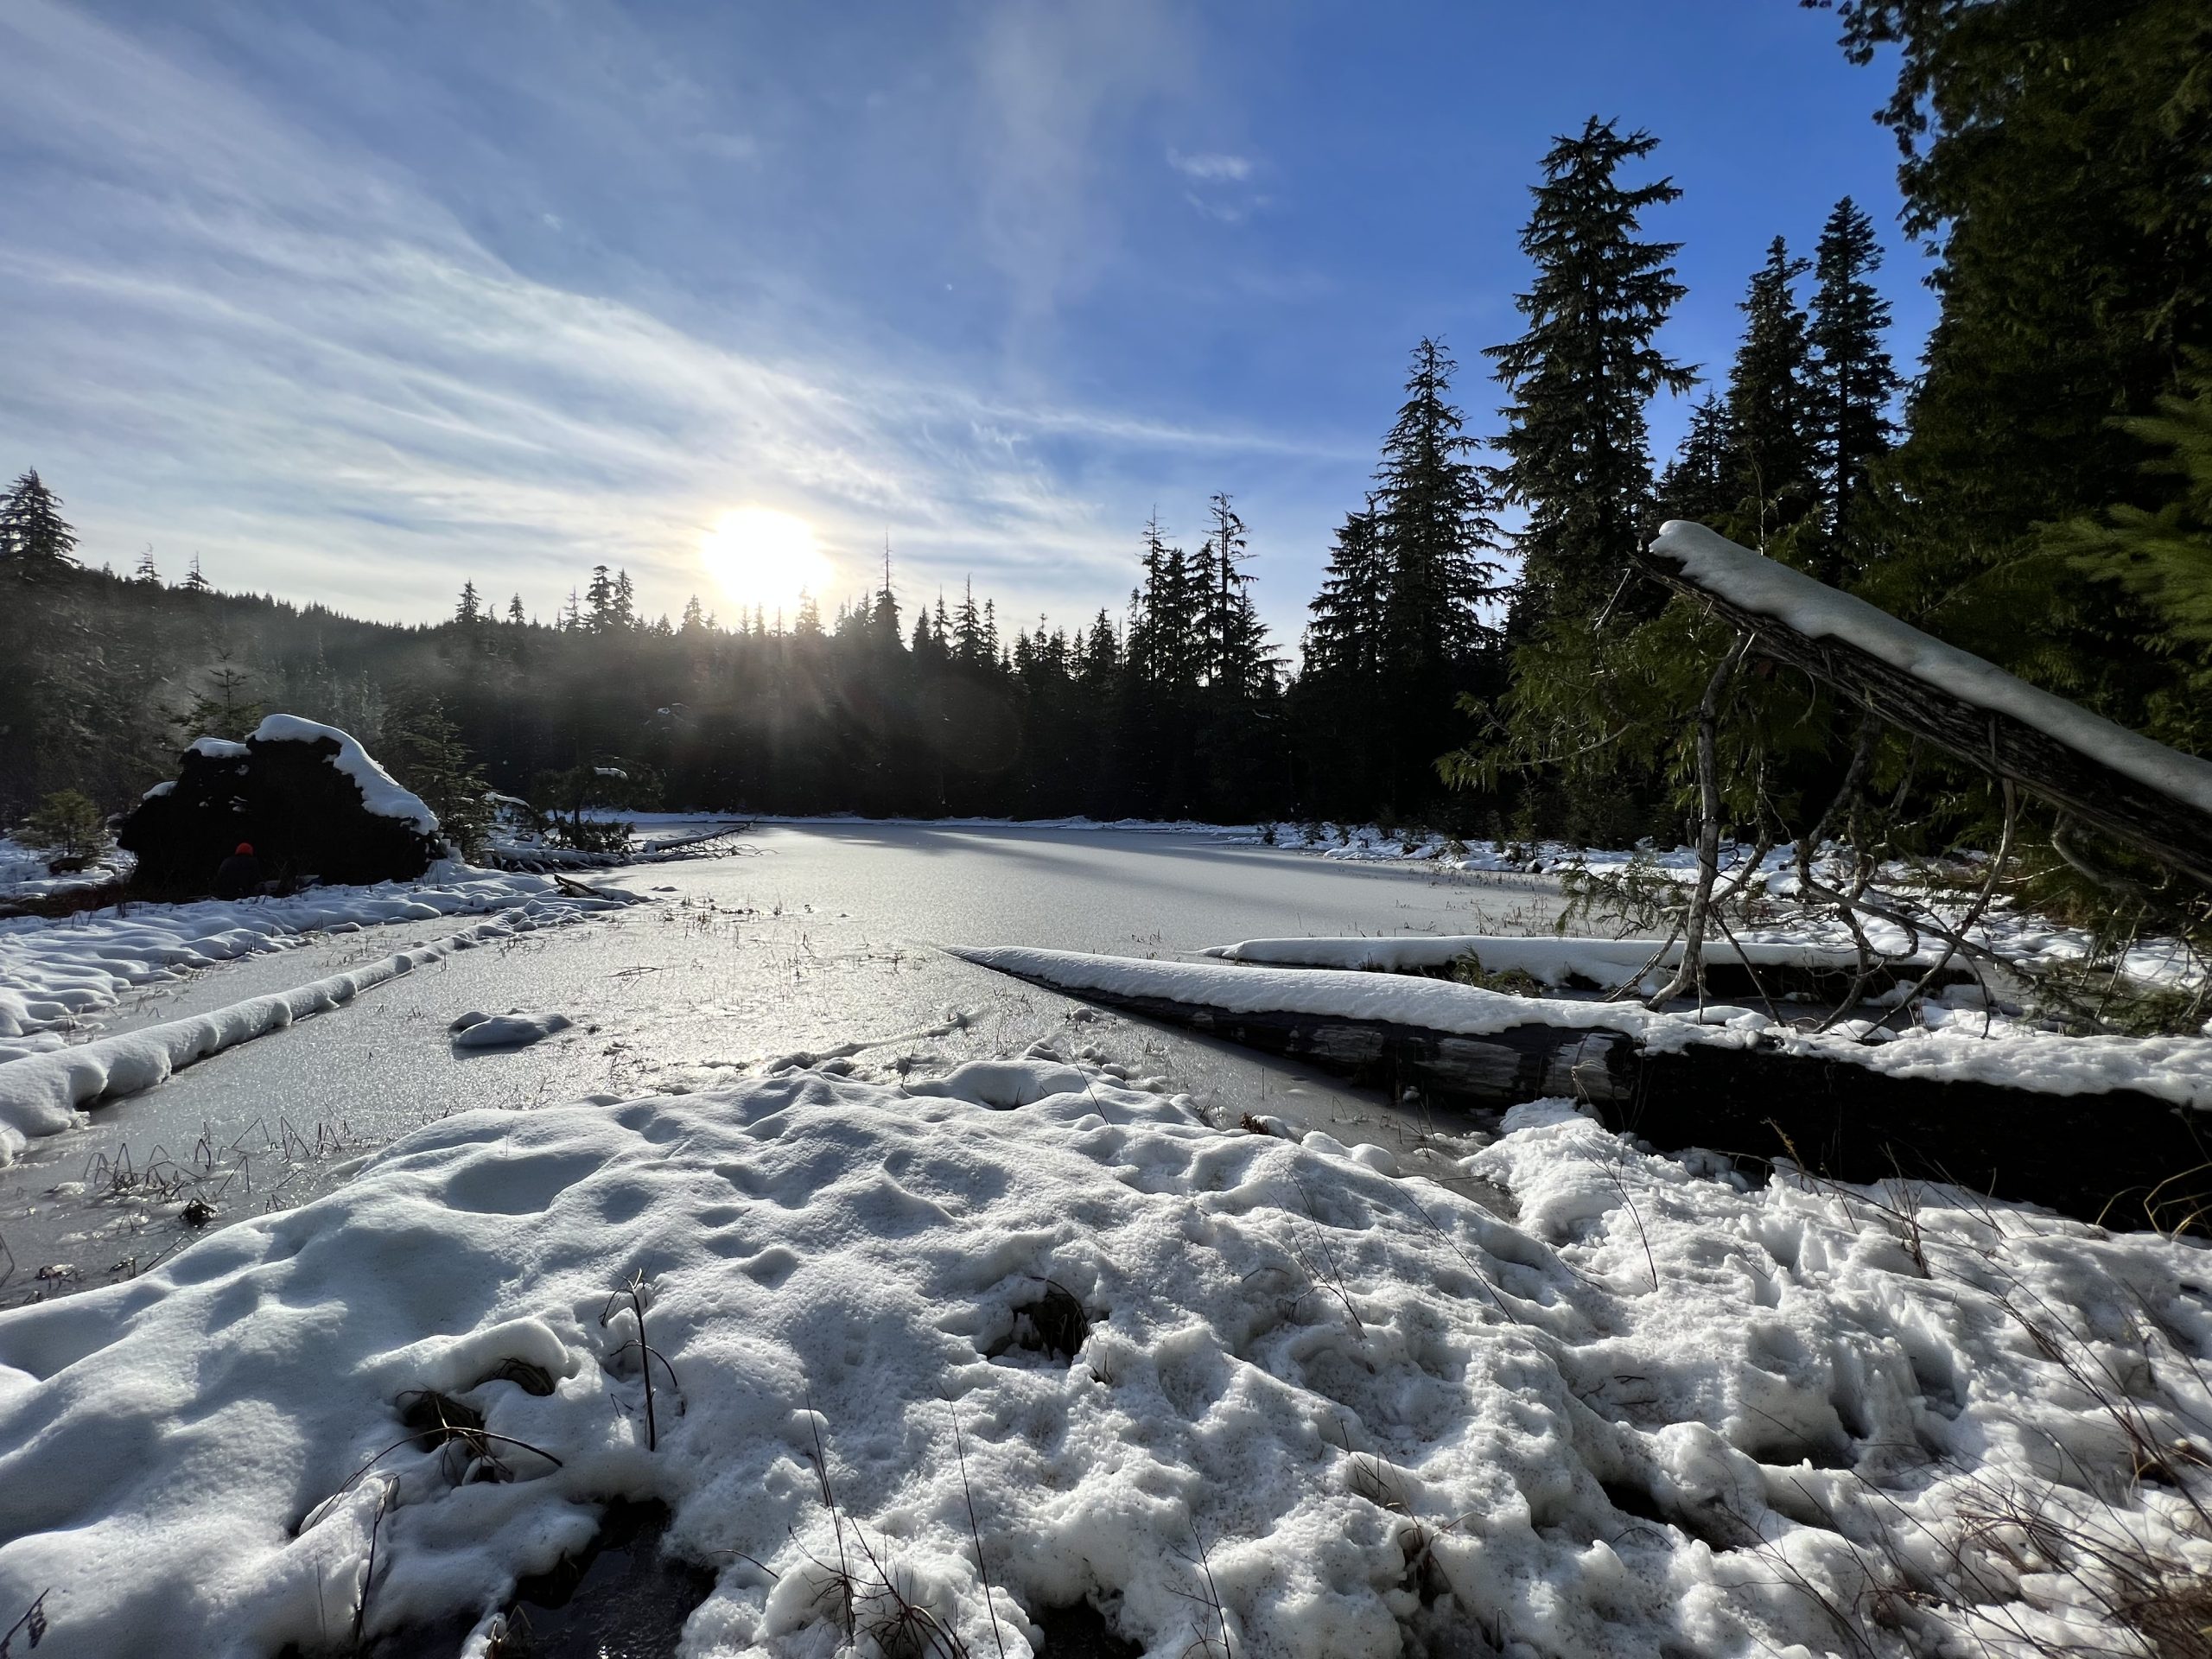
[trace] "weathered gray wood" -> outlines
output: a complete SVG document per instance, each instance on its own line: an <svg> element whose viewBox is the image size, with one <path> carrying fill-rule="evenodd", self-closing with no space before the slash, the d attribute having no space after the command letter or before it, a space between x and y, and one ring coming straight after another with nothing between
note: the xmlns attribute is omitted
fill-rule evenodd
<svg viewBox="0 0 2212 1659"><path fill-rule="evenodd" d="M1755 653L1803 671L1895 727L2058 808L2070 817L2206 887L2212 887L2212 816L2113 768L2101 760L2006 715L1964 702L1845 641L1807 636L1772 617L1743 608L1691 580L1679 563L1656 549L1639 554L1642 568L1660 582L1699 601L1720 619L1756 636Z"/></svg>

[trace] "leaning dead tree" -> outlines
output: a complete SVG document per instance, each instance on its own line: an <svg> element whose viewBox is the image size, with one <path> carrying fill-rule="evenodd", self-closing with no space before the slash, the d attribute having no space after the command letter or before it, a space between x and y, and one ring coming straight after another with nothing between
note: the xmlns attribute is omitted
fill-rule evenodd
<svg viewBox="0 0 2212 1659"><path fill-rule="evenodd" d="M1751 637L1756 653L1799 669L1891 726L2056 807L2063 815L2212 890L2212 764L2168 747L1932 638L1871 605L1726 539L1700 524L1669 522L1640 560L1645 571Z"/></svg>
<svg viewBox="0 0 2212 1659"><path fill-rule="evenodd" d="M1968 937L1991 902L2012 849L2019 800L2024 793L2056 807L2062 819L2056 849L2073 863L2064 831L2070 825L2093 830L2199 887L2212 891L2212 765L2123 728L1915 629L1875 607L1726 539L1703 525L1677 521L1668 524L1640 560L1645 572L1736 630L1699 708L1695 755L1702 821L1696 885L1675 929L1683 938L1684 957L1654 1002L1703 986L1702 951L1708 918L1726 928L1724 907L1717 899L1719 810L1713 752L1720 692L1747 658L1764 658L1796 668L1864 710L1859 742L1839 804L1861 782L1875 736L1888 725L1996 779L2005 804L2003 839L1982 887L1963 918L1945 925L1928 912L1901 914L1870 896L1871 864L1842 892L1815 880L1807 843L1797 849L1802 896L1834 906L1858 942L1865 976L1875 964L1861 915L1901 925L1915 950L1924 930L1942 945L1921 988L1934 982L1955 956L1996 959ZM1742 891L1769 846L1763 835L1758 852L1732 887ZM1841 1019L1855 996L1836 1008L1827 1023Z"/></svg>

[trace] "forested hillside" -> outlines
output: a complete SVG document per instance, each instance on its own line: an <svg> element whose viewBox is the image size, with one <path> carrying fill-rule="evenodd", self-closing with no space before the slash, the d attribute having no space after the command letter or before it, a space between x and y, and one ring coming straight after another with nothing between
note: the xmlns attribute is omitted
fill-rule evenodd
<svg viewBox="0 0 2212 1659"><path fill-rule="evenodd" d="M1726 631L1632 572L1631 552L1665 518L1693 518L2167 742L2212 753L2212 16L2197 0L1845 0L1841 49L1898 72L1880 115L1901 145L1905 234L1933 250L1941 313L1917 378L1890 347L1879 227L1852 200L1834 203L1812 249L1775 241L1745 283L1741 343L1725 365L1674 362L1656 342L1684 292L1663 228L1671 200L1726 182L1666 177L1659 137L1594 118L1543 156L1521 245L1529 261L1519 337L1480 348L1491 381L1420 340L1365 499L1349 503L1302 640L1268 639L1250 600L1266 527L1247 530L1230 492L1131 533L1135 592L1078 627L1000 616L988 596L913 605L888 559L880 587L830 615L640 617L623 573L601 568L555 623L467 586L449 618L416 627L370 624L287 599L221 593L116 550L79 547L48 482L24 472L0 518L0 812L72 786L115 810L168 771L177 743L201 731L235 735L264 707L328 721L402 754L473 757L492 785L525 793L575 768L620 769L638 804L791 811L1370 819L1617 840L1680 830L1693 711L1720 699L1728 808L1743 833L1784 840L1918 793L1929 834L1964 833L1988 813L1977 780L1948 774L1770 664L1717 683ZM1647 435L1651 399L1702 390L1686 442L1660 466Z"/></svg>

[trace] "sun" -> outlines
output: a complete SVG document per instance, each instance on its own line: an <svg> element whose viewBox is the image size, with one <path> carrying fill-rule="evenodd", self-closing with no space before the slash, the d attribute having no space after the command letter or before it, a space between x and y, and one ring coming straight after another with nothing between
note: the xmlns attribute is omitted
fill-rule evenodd
<svg viewBox="0 0 2212 1659"><path fill-rule="evenodd" d="M812 527L803 518L763 506L747 506L724 513L702 541L702 564L728 600L749 612L756 605L772 616L779 608L787 617L795 612L802 591L820 598L834 577L831 564L817 547Z"/></svg>

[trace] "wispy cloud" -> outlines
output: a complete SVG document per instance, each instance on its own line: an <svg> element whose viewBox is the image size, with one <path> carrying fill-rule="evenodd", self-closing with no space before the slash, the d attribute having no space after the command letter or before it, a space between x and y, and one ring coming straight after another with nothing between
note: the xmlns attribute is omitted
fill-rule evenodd
<svg viewBox="0 0 2212 1659"><path fill-rule="evenodd" d="M0 117L0 148L12 157L0 187L0 231L10 374L0 391L0 442L62 486L92 548L125 560L146 540L172 569L198 550L218 582L325 598L372 615L419 615L442 607L465 575L547 613L584 566L626 563L658 610L696 585L697 538L722 510L751 500L805 513L859 570L887 525L917 583L995 575L1010 611L1084 607L1125 587L1128 537L1096 486L1103 468L1236 454L1351 460L1330 442L1223 427L1196 430L981 383L915 351L898 356L773 308L661 304L519 267L411 176L341 134L313 131L220 69L44 0L19 0L0 16L0 53L17 67ZM1039 35L1022 9L986 54L1001 127L1029 147L994 175L1000 253L1029 314L1040 319L1079 273L1085 143L1116 90L1143 82L1132 48ZM1017 83L1039 65L1052 73L1033 93ZM719 145L732 160L756 155L750 140Z"/></svg>
<svg viewBox="0 0 2212 1659"><path fill-rule="evenodd" d="M1192 179L1208 183L1242 182L1251 177L1253 164L1249 158L1232 154L1210 152L1185 155L1171 147L1166 155L1171 167Z"/></svg>

